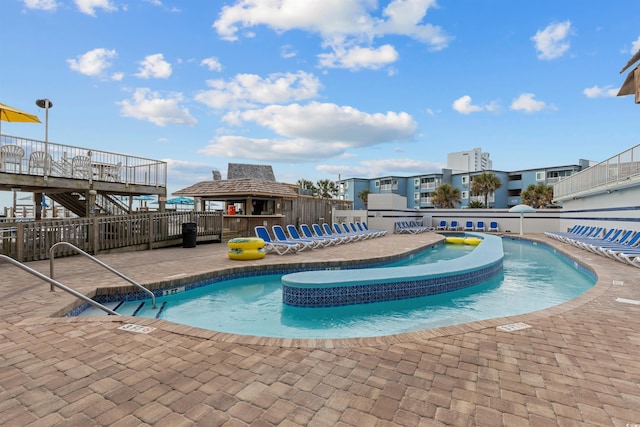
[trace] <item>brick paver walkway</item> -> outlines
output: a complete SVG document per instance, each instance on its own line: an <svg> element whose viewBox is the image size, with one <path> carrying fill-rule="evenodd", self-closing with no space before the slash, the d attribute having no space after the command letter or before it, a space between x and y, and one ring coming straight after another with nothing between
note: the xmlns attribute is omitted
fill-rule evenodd
<svg viewBox="0 0 640 427"><path fill-rule="evenodd" d="M51 317L73 303L73 298L61 292L50 293L48 285L5 263L0 263L0 423L4 426L188 426L192 425L259 426L421 426L640 426L640 306L616 299L640 300L639 270L539 236L528 236L566 250L569 255L582 260L596 270L600 281L591 291L571 302L540 312L388 337L346 340L292 340L234 336L149 319L113 317L71 318ZM226 259L226 245L209 244L190 249L177 248L102 256L98 257L143 284L251 263L309 262L379 256L415 249L439 238L435 233L414 236L396 235L310 253L279 257L273 254L260 261L239 262ZM123 286L123 282L80 257L56 259L56 279L86 293L100 286ZM128 322L157 328L147 335L117 329ZM502 333L495 326L524 321L532 328ZM48 275L48 260L28 265Z"/></svg>

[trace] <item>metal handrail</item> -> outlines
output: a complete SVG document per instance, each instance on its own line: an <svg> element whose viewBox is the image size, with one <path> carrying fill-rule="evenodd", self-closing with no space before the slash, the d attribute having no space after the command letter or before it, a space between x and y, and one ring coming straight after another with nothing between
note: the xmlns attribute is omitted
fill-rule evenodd
<svg viewBox="0 0 640 427"><path fill-rule="evenodd" d="M102 310L112 315L120 316L121 315L97 302L51 278L50 278L39 272L5 255L0 255L0 260L5 260L12 264L33 275L49 283L53 286L59 287L61 289Z"/></svg>
<svg viewBox="0 0 640 427"><path fill-rule="evenodd" d="M58 242L51 246L49 251L50 265L50 275L53 280L54 274L54 252L57 247L62 245L70 247L75 250L79 253L87 257L115 274L133 285L137 287L150 296L152 300L152 307L153 309L157 308L156 304L155 295L149 290L126 276L103 262L72 244L68 242ZM53 288L50 290L53 291Z"/></svg>

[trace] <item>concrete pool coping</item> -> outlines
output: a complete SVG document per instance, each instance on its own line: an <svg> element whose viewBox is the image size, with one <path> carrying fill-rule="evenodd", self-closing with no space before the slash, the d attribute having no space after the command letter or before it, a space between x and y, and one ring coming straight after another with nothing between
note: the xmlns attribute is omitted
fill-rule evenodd
<svg viewBox="0 0 640 427"><path fill-rule="evenodd" d="M226 245L208 244L189 249L177 248L121 254L107 254L100 257L103 261L150 289L181 285L194 279L207 280L218 275L225 277L230 273L248 270L280 272L283 268L307 268L319 263L342 264L348 260L362 260L363 249L366 249L367 259L392 260L407 254L419 252L425 248L442 242L447 233L433 233L416 235L391 235L379 239L384 245L371 245L372 241L355 242L335 247L282 256L270 255L261 260L235 261L228 259ZM58 290L51 295L67 301L67 305L58 307L57 311L46 314L60 320L72 322L76 319L107 321L118 323L129 322L158 328L170 332L226 342L294 347L347 347L402 342L415 339L427 339L472 331L564 312L596 297L599 281L590 290L571 301L546 309L525 314L471 322L455 325L385 336L350 338L281 338L240 335L202 329L161 320L124 316L113 316L63 317L72 307L82 305L81 301ZM66 284L63 278L70 278L72 287L93 298L99 290L116 294L124 293L132 288L111 274L95 270L94 285L87 287L82 275L67 276L56 267L56 279ZM137 260L148 259L152 253L162 251L165 268L154 262L141 274L129 265ZM189 274L167 274L167 269L177 263L191 266ZM556 242L552 239L540 240L532 235L523 240L538 241L553 247ZM561 252L570 259L585 264L584 259L556 247ZM82 270L82 263L72 258L60 258ZM506 235L515 240L521 240L518 236ZM211 265L211 259L217 260L218 265ZM584 266L593 270L589 264Z"/></svg>

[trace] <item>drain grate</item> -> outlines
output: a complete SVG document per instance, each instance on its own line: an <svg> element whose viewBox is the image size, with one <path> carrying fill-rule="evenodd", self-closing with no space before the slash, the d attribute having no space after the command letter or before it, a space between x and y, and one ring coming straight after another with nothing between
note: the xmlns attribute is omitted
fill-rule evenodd
<svg viewBox="0 0 640 427"><path fill-rule="evenodd" d="M508 332L520 330L529 328L532 326L522 322L517 322L519 323L515 323L499 326L498 325L497 329L503 331Z"/></svg>
<svg viewBox="0 0 640 427"><path fill-rule="evenodd" d="M619 280L616 280L612 281L612 284L618 286L623 286L624 284L624 282Z"/></svg>
<svg viewBox="0 0 640 427"><path fill-rule="evenodd" d="M118 327L118 329L127 331L131 332L147 334L151 332L157 328L152 327L133 324L125 324L125 325Z"/></svg>

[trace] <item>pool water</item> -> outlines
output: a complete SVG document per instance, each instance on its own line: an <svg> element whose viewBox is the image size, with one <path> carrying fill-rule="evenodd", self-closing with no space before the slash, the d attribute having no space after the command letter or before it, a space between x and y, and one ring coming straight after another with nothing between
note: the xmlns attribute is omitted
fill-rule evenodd
<svg viewBox="0 0 640 427"><path fill-rule="evenodd" d="M503 273L490 281L459 291L413 299L327 308L303 308L287 306L282 303L281 275L269 275L230 280L157 299L158 303L167 302L160 318L169 321L217 331L246 335L289 338L347 338L380 336L452 325L480 320L526 313L554 306L574 298L589 289L595 282L595 278L577 269L572 263L558 256L547 247L503 239L505 257ZM474 248L466 245L442 245L401 263L389 264L394 266L438 261L464 255ZM158 310L143 309L136 316L155 317Z"/></svg>

